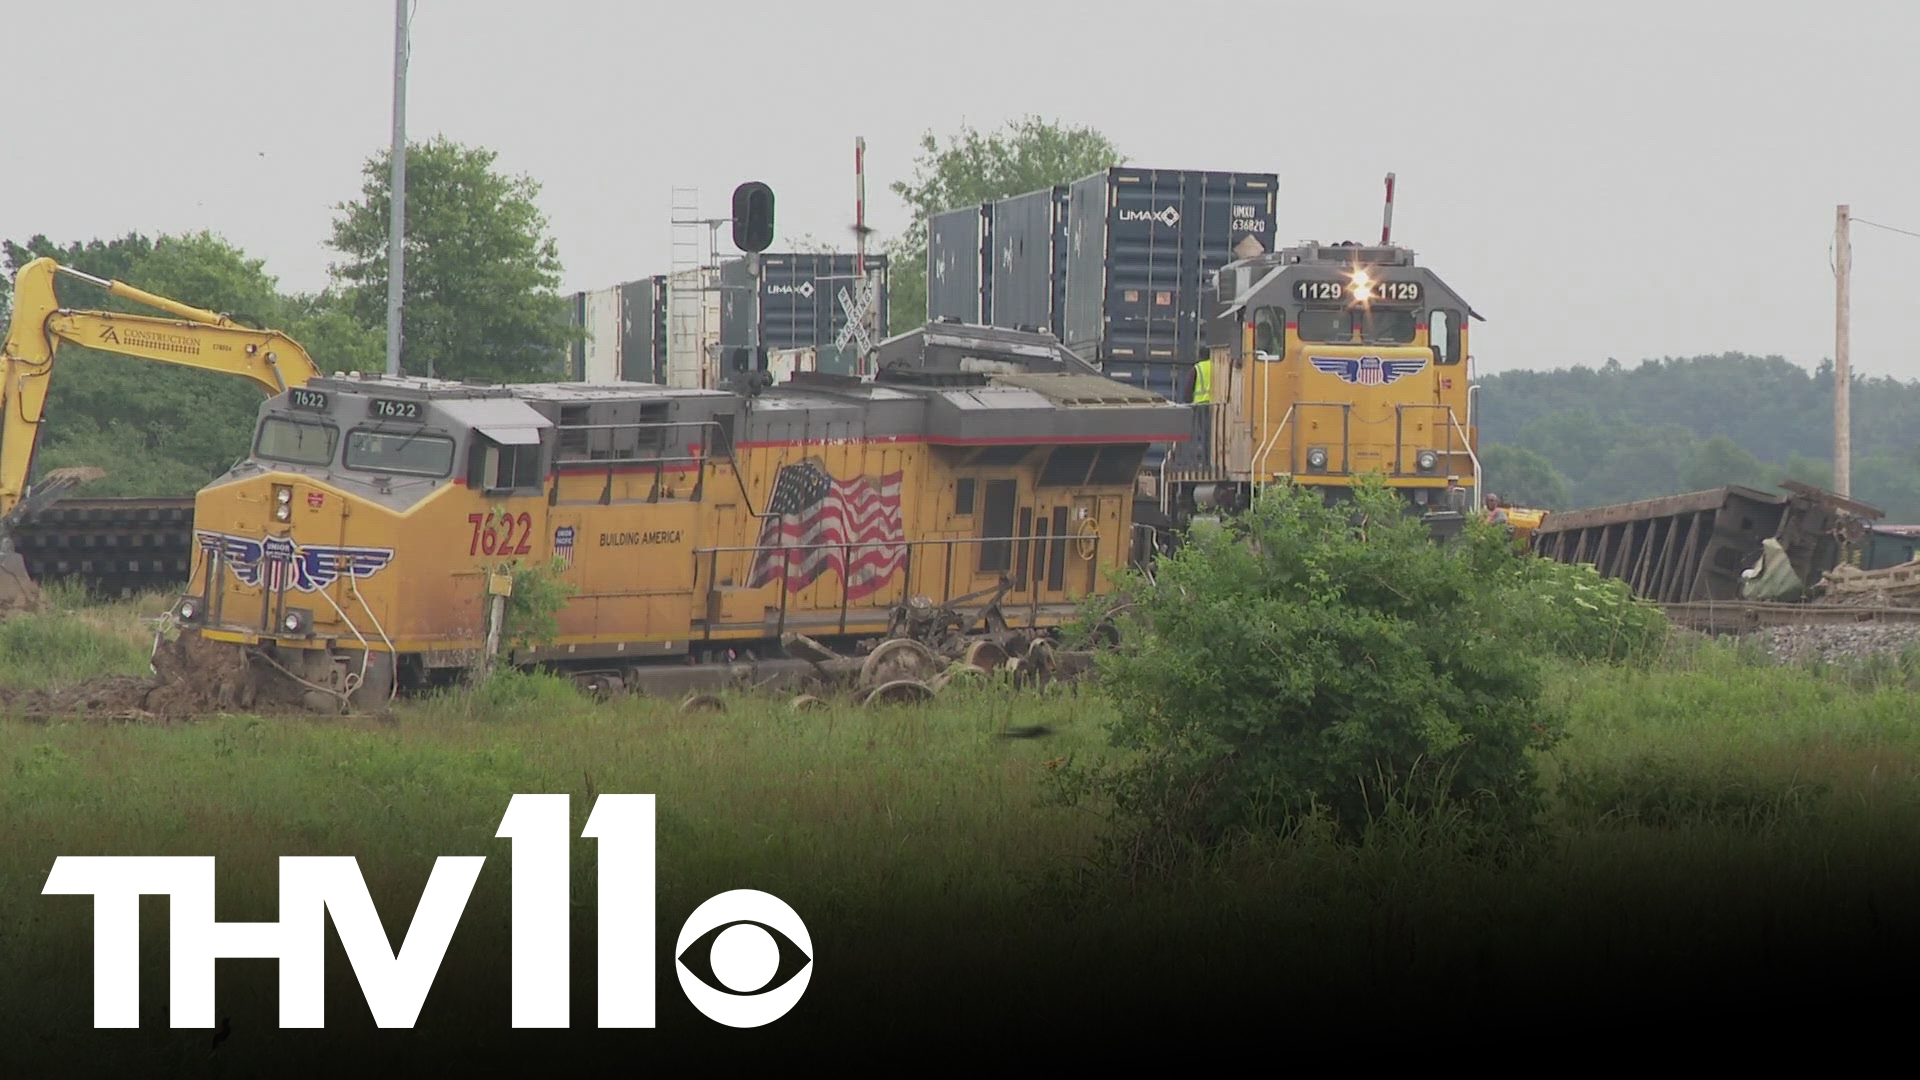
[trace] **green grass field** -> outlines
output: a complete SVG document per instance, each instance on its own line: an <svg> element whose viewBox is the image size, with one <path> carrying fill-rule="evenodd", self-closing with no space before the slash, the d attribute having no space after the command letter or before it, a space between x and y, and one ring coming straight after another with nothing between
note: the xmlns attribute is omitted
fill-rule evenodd
<svg viewBox="0 0 1920 1080"><path fill-rule="evenodd" d="M576 838L596 791L657 794L660 945L669 954L680 922L707 895L758 887L787 899L812 926L821 975L782 1030L852 1032L890 1006L1045 1017L1088 993L1184 996L1167 973L1201 971L1218 980L1275 978L1303 1004L1351 998L1443 1004L1457 993L1527 995L1527 980L1582 970L1648 971L1649 992L1694 965L1886 956L1914 939L1905 903L1920 875L1920 710L1905 667L1856 672L1773 668L1728 645L1690 646L1650 673L1561 665L1550 691L1571 706L1571 738L1541 762L1553 795L1546 836L1535 848L1501 860L1469 854L1443 821L1382 820L1371 844L1346 850L1303 832L1156 880L1126 880L1097 868L1101 815L1041 803L1050 762L1106 753L1098 692L1014 696L992 690L953 693L932 707L792 713L782 700L735 699L724 714L680 714L674 701L630 699L594 704L555 679L522 678L402 707L393 720L216 716L183 725L0 721L0 814L10 835L0 857L0 1005L28 1059L52 1061L96 1042L128 1070L206 1069L205 1033L166 1028L165 901L144 901L142 1030L95 1035L91 1028L91 900L39 895L57 854L218 855L221 920L274 920L278 855L357 855L392 937L401 937L436 855L490 856L421 1021L420 1044L476 1046L472 1016L506 1037L508 842L493 837L512 793L571 792ZM0 624L0 685L46 685L97 674L142 674L156 599ZM277 1031L273 961L221 961L220 1008L245 1035L223 1052L233 1072L311 1052L312 1040ZM576 1025L592 1026L593 841L574 844ZM338 944L329 944L330 1022L354 1031L372 1028ZM661 965L661 1028L707 1037L717 1030L681 1000L668 958ZM997 740L1008 724L1052 724L1049 739Z"/></svg>

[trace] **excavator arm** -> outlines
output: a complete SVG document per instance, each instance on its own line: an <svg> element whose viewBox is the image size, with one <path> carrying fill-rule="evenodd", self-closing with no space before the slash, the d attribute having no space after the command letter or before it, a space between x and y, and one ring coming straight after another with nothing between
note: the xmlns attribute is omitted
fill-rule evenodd
<svg viewBox="0 0 1920 1080"><path fill-rule="evenodd" d="M281 333L240 326L223 315L57 265L52 259L39 258L23 266L16 275L12 314L0 360L0 523L9 519L20 505L32 467L56 353L64 343L196 369L223 372L249 378L272 396L319 376L321 372L302 347ZM54 277L62 272L105 288L110 294L168 312L168 317L62 309L54 292Z"/></svg>

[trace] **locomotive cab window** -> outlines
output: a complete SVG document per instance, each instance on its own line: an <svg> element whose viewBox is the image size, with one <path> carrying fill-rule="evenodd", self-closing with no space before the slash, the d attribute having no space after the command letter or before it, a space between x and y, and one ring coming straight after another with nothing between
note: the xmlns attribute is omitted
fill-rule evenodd
<svg viewBox="0 0 1920 1080"><path fill-rule="evenodd" d="M1268 307L1256 311L1254 323L1254 350L1257 359L1270 361L1283 358L1285 346L1285 315L1282 310Z"/></svg>
<svg viewBox="0 0 1920 1080"><path fill-rule="evenodd" d="M270 415L261 422L255 445L255 454L263 458L303 465L324 466L332 463L339 436L338 429L332 425L298 421Z"/></svg>
<svg viewBox="0 0 1920 1080"><path fill-rule="evenodd" d="M1352 339L1353 323L1351 313L1343 309L1304 309L1299 315L1297 331L1301 341L1321 343L1347 343Z"/></svg>
<svg viewBox="0 0 1920 1080"><path fill-rule="evenodd" d="M1363 342L1369 344L1393 345L1410 344L1416 339L1416 317L1414 311L1375 308L1369 311L1363 310L1358 315Z"/></svg>
<svg viewBox="0 0 1920 1080"><path fill-rule="evenodd" d="M385 432L357 427L348 433L344 461L346 468L369 472L415 475L438 478L447 476L452 468L455 447L452 439L443 435L414 432Z"/></svg>
<svg viewBox="0 0 1920 1080"><path fill-rule="evenodd" d="M469 452L467 481L469 488L491 494L511 492L538 493L544 486L541 465L541 444L537 441L529 443L504 443L489 437L483 432L475 432Z"/></svg>
<svg viewBox="0 0 1920 1080"><path fill-rule="evenodd" d="M1451 310L1435 309L1429 315L1429 341L1434 352L1436 365L1452 365L1460 363L1461 341L1457 314Z"/></svg>

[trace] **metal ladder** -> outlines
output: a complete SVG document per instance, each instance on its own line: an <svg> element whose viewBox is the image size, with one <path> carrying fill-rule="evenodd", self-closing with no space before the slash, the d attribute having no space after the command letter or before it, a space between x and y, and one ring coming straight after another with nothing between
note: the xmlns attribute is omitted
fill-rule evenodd
<svg viewBox="0 0 1920 1080"><path fill-rule="evenodd" d="M671 271L668 281L669 314L667 385L679 387L702 387L705 383L705 346L707 337L704 268L701 248L698 189L677 187L673 189Z"/></svg>

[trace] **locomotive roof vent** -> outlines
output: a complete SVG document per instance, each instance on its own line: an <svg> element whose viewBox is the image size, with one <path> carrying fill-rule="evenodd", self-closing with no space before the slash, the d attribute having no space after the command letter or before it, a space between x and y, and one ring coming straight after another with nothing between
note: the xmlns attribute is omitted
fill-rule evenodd
<svg viewBox="0 0 1920 1080"><path fill-rule="evenodd" d="M1414 266L1414 254L1411 250L1395 245L1363 245L1350 241L1325 246L1317 241L1305 241L1280 253L1280 260L1286 264L1319 263L1362 263L1374 266Z"/></svg>

